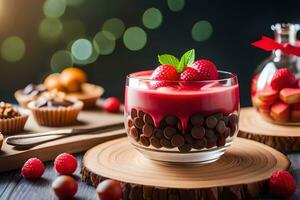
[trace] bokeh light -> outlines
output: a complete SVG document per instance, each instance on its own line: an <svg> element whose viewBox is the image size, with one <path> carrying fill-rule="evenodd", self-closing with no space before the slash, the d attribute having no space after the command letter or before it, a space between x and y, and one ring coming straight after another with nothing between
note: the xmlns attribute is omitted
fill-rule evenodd
<svg viewBox="0 0 300 200"><path fill-rule="evenodd" d="M68 43L71 41L84 36L86 35L86 28L83 22L79 20L73 19L69 19L71 20L63 20L62 25L63 23L63 27L62 38L64 42Z"/></svg>
<svg viewBox="0 0 300 200"><path fill-rule="evenodd" d="M63 30L63 25L60 20L56 19L48 18L46 18L42 20L39 26L39 28L38 32L40 37L44 40L48 42L52 42L57 40L61 35Z"/></svg>
<svg viewBox="0 0 300 200"><path fill-rule="evenodd" d="M60 50L56 52L55 52L52 57L50 61L51 70L54 72L60 72L65 68L73 65L72 58L72 56L70 52L66 50Z"/></svg>
<svg viewBox="0 0 300 200"><path fill-rule="evenodd" d="M203 20L202 20L195 23L192 29L192 38L196 41L200 41L198 42L204 41L208 39L209 39L213 32L213 28L210 22Z"/></svg>
<svg viewBox="0 0 300 200"><path fill-rule="evenodd" d="M78 39L72 44L71 49L72 56L78 60L84 61L85 60L89 59L91 57L93 50L93 49L92 45L90 41L86 39Z"/></svg>
<svg viewBox="0 0 300 200"><path fill-rule="evenodd" d="M147 36L145 32L142 28L138 27L129 27L125 32L123 36L123 40L124 44L129 50L136 51L141 49L146 45L147 41Z"/></svg>
<svg viewBox="0 0 300 200"><path fill-rule="evenodd" d="M156 8L148 8L144 13L142 19L144 26L150 29L154 29L159 27L161 25L163 17L162 16L161 11Z"/></svg>
<svg viewBox="0 0 300 200"><path fill-rule="evenodd" d="M111 37L107 37L107 34L111 33L107 31L105 35L103 31L102 31L98 33L94 36L93 43L94 47L98 54L102 55L106 55L110 54L114 51L115 47L115 40L111 40L112 34Z"/></svg>
<svg viewBox="0 0 300 200"><path fill-rule="evenodd" d="M91 55L88 59L84 60L79 60L72 55L72 60L74 64L79 65L84 65L95 62L99 57L99 55L95 49L93 48L92 54Z"/></svg>
<svg viewBox="0 0 300 200"><path fill-rule="evenodd" d="M64 14L66 7L66 1L64 0L47 0L44 2L43 9L44 15L50 18L58 18Z"/></svg>
<svg viewBox="0 0 300 200"><path fill-rule="evenodd" d="M66 0L67 7L68 6L77 6L81 5L86 1L84 0Z"/></svg>
<svg viewBox="0 0 300 200"><path fill-rule="evenodd" d="M121 37L125 30L125 26L122 20L121 20L117 18L113 18L111 19L107 19L109 20L105 21L102 27L103 32L104 34L107 38L112 40L113 39L115 40ZM114 37L111 37L112 36Z"/></svg>
<svg viewBox="0 0 300 200"><path fill-rule="evenodd" d="M24 41L20 37L16 36L12 36L7 38L3 41L1 48L1 54L3 58L4 59L9 62L15 62L20 60L24 57L26 49L26 47Z"/></svg>
<svg viewBox="0 0 300 200"><path fill-rule="evenodd" d="M176 12L180 11L184 8L185 2L185 0L167 0L167 2L168 6L171 11Z"/></svg>

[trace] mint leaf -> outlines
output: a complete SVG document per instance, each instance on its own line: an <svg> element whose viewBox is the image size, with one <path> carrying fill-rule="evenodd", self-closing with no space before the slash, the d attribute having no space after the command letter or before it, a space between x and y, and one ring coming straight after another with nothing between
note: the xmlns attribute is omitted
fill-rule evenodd
<svg viewBox="0 0 300 200"><path fill-rule="evenodd" d="M177 70L180 74L183 71L184 67L191 65L194 62L195 58L195 51L196 50L192 49L183 54L181 58L178 67L177 65Z"/></svg>
<svg viewBox="0 0 300 200"><path fill-rule="evenodd" d="M163 55L158 55L158 57L160 64L166 64L174 66L176 69L179 63L179 60L174 56L169 54L165 54Z"/></svg>

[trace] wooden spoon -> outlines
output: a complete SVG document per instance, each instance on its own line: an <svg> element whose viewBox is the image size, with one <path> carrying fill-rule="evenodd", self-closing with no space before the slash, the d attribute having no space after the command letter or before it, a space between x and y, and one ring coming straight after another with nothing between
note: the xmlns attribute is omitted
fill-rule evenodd
<svg viewBox="0 0 300 200"><path fill-rule="evenodd" d="M26 148L31 147L50 141L58 139L65 137L82 134L101 133L112 130L124 129L124 124L122 123L118 123L120 124L116 124L107 126L97 126L93 127L77 128L61 129L59 130L49 131L41 133L26 134L22 135L10 136L6 138L6 143L10 145L16 146L18 148Z"/></svg>

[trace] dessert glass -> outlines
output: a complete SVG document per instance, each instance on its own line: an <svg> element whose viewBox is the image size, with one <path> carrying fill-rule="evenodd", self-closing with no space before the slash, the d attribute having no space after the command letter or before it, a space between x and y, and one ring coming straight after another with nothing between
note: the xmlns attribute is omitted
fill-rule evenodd
<svg viewBox="0 0 300 200"><path fill-rule="evenodd" d="M167 164L178 163L182 164L193 163L208 163L217 160L231 144L236 136L238 131L238 127L239 109L240 105L238 80L236 75L225 71L219 71L219 80L199 81L159 81L150 79L152 71L143 71L128 75L126 80L124 113L125 117L125 125L128 137L132 145L146 157L152 160L159 161ZM159 85L160 87L152 87Z"/></svg>

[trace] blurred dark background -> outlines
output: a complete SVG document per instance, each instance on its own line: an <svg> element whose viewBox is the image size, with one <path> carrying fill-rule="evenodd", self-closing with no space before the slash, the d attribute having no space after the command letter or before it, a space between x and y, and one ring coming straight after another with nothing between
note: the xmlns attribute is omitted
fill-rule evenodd
<svg viewBox="0 0 300 200"><path fill-rule="evenodd" d="M42 81L48 73L59 72L67 65L79 66L87 72L90 82L101 85L106 89L104 97L115 96L122 98L126 74L139 70L152 69L158 65L157 54L164 53L170 53L178 56L194 47L198 58L205 58L213 60L219 68L237 73L239 77L242 106L250 105L250 80L256 65L270 54L249 45L254 41L259 39L261 35L274 36L269 25L279 22L300 23L300 2L287 0L283 1L259 1L185 0L64 0L0 0L0 41L1 47L0 70L0 100L15 102L13 95L14 91L32 82L37 83Z"/></svg>

